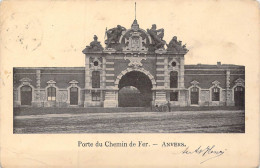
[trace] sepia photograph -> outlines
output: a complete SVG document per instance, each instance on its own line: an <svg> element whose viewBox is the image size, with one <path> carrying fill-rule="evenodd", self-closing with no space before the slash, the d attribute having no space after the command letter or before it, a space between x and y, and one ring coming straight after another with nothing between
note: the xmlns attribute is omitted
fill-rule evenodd
<svg viewBox="0 0 260 168"><path fill-rule="evenodd" d="M0 0L0 155L0 167L14 168L63 167L116 168L189 167L218 168L222 167L237 168L250 168L259 166L259 117L260 87L259 83L260 35L259 2L252 0L198 0L166 0L162 1L102 0L46 0L42 1L22 0Z"/></svg>
<svg viewBox="0 0 260 168"><path fill-rule="evenodd" d="M119 23L113 27L103 27L105 37L103 42L95 33L92 39L87 39L86 47L82 45L82 51L76 50L85 60L82 67L13 67L13 100L14 112L13 129L14 133L188 133L245 133L245 66L241 65L221 63L221 59L214 64L201 64L199 58L197 64L185 64L185 60L189 60L189 45L189 41L182 42L182 39L173 34L166 34L164 28L157 28L156 19L152 22L151 27L140 27L137 15L138 11L136 1L132 6L132 20L127 20L130 26L125 27ZM164 40L164 36L168 36L169 41ZM118 15L123 14L118 11Z"/></svg>

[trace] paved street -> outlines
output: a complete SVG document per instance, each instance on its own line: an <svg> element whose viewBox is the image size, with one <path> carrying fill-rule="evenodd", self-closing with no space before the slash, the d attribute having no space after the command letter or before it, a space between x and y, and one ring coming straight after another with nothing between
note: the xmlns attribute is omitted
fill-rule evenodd
<svg viewBox="0 0 260 168"><path fill-rule="evenodd" d="M34 115L14 116L14 133L241 133L245 131L244 111L240 110L235 111L192 111L184 112L186 111L174 112L132 112L108 113L103 113L63 114L54 114Z"/></svg>

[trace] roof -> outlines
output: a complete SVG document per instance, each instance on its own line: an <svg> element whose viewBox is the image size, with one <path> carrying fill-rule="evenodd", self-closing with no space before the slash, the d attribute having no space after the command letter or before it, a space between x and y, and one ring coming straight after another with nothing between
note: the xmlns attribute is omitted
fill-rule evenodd
<svg viewBox="0 0 260 168"><path fill-rule="evenodd" d="M196 65L184 65L184 68L187 69L226 69L224 70L229 69L243 69L246 67L241 65L227 64L212 65L206 64L198 64Z"/></svg>
<svg viewBox="0 0 260 168"><path fill-rule="evenodd" d="M85 70L85 67L14 67L14 69L21 70L27 70L25 69L34 70Z"/></svg>

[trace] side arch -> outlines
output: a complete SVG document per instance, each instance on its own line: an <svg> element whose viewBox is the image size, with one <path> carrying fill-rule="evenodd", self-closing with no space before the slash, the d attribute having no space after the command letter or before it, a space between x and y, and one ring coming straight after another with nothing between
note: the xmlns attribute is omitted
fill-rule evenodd
<svg viewBox="0 0 260 168"><path fill-rule="evenodd" d="M212 82L212 86L209 88L210 98L209 100L212 102L213 101L212 98L212 93L213 95L212 89L216 87L217 88L219 89L219 101L217 102L224 101L222 99L222 95L221 97L223 89L224 88L220 87L220 82L219 82L216 80Z"/></svg>
<svg viewBox="0 0 260 168"><path fill-rule="evenodd" d="M80 97L81 93L81 89L78 85L77 86L78 82L79 81L73 80L69 82L70 86L68 87L67 88L67 102L70 106L71 101L70 103L70 97L71 99L70 95L71 97L70 93L70 89L74 87L78 89L78 96L77 94L78 100L78 104L76 105L79 105L81 100Z"/></svg>
<svg viewBox="0 0 260 168"><path fill-rule="evenodd" d="M192 100L191 95L191 89L193 88L197 88L198 90L198 104L196 105L200 105L200 99L201 91L201 87L199 86L199 82L195 80L194 79L191 83L192 85L188 88L189 92L189 105L194 105L192 104L191 103L191 98Z"/></svg>
<svg viewBox="0 0 260 168"><path fill-rule="evenodd" d="M31 85L31 82L32 80L28 78L23 78L19 81L22 83L18 86L17 90L18 92L17 91L18 98L17 96L18 100L17 101L21 103L21 89L23 86L27 86L31 87L32 91L32 102L36 101L35 100L35 89L33 85Z"/></svg>
<svg viewBox="0 0 260 168"><path fill-rule="evenodd" d="M232 101L234 101L235 97L234 98L235 88L239 86L244 88L245 90L245 81L243 79L239 78L235 81L235 84L232 88Z"/></svg>

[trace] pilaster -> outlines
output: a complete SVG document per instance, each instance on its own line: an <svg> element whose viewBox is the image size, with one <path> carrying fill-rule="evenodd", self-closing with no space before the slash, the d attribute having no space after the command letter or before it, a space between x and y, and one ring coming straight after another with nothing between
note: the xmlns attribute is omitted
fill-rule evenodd
<svg viewBox="0 0 260 168"><path fill-rule="evenodd" d="M166 95L166 91L155 91L155 100L154 105L162 105L167 104Z"/></svg>
<svg viewBox="0 0 260 168"><path fill-rule="evenodd" d="M102 70L102 86L105 90L106 86L106 58L104 57L101 59L103 60L103 64L101 65L103 65Z"/></svg>
<svg viewBox="0 0 260 168"><path fill-rule="evenodd" d="M90 61L89 56L85 55L85 86L84 97L85 95L84 103L84 107L88 107L91 103L91 91L88 89L91 89L92 85L91 87L90 71Z"/></svg>
<svg viewBox="0 0 260 168"><path fill-rule="evenodd" d="M232 89L230 89L230 70L227 70L226 73L226 106L234 106L234 102L232 100Z"/></svg>
<svg viewBox="0 0 260 168"><path fill-rule="evenodd" d="M102 64L105 64L105 74L106 80L105 78L106 84L105 82L106 89L110 88L114 88L115 86L115 76L114 61L114 56L112 55L108 55L105 61L106 62Z"/></svg>
<svg viewBox="0 0 260 168"><path fill-rule="evenodd" d="M90 71L89 66L90 68L90 63L89 56L86 55L85 60L85 89L87 89L91 88L91 82L90 75Z"/></svg>
<svg viewBox="0 0 260 168"><path fill-rule="evenodd" d="M108 89L105 93L104 107L118 107L118 91L116 90L108 91Z"/></svg>
<svg viewBox="0 0 260 168"><path fill-rule="evenodd" d="M168 68L168 57L165 57L164 60L164 87L167 88L168 88L170 82Z"/></svg>
<svg viewBox="0 0 260 168"><path fill-rule="evenodd" d="M41 85L41 71L42 70L38 69L36 71L36 84L35 95L31 95L34 96L35 96L35 101L32 102L32 106L41 107L40 93Z"/></svg>
<svg viewBox="0 0 260 168"><path fill-rule="evenodd" d="M180 57L180 68L178 76L179 76L178 85L179 88L184 88L184 57Z"/></svg>

